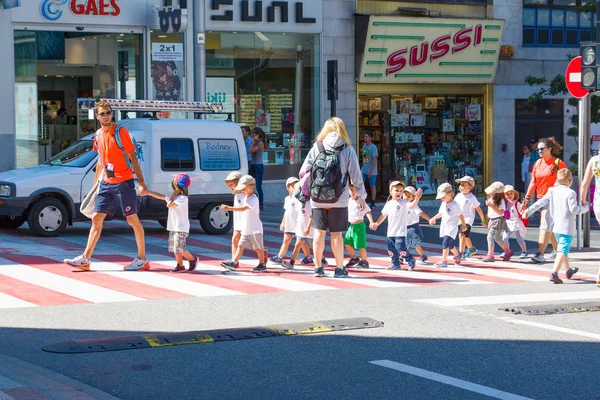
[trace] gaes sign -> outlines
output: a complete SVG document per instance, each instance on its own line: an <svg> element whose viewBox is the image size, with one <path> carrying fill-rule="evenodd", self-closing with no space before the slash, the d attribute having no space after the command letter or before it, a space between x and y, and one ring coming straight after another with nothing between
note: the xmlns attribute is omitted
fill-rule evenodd
<svg viewBox="0 0 600 400"><path fill-rule="evenodd" d="M83 15L108 16L118 16L121 10L118 4L118 0L43 0L40 4L40 11L42 16L47 20L52 21L56 21L62 16L64 8L68 8L73 14L79 16ZM69 2L68 6L65 5Z"/></svg>

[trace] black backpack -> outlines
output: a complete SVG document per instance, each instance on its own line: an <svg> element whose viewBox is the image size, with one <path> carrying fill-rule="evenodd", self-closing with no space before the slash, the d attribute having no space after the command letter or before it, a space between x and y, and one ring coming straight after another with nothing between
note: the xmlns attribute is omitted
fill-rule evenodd
<svg viewBox="0 0 600 400"><path fill-rule="evenodd" d="M347 183L347 174L342 173L339 157L339 153L347 146L343 145L333 151L326 150L322 142L316 142L319 152L312 166L311 171L310 198L314 201L320 203L336 203L342 195Z"/></svg>

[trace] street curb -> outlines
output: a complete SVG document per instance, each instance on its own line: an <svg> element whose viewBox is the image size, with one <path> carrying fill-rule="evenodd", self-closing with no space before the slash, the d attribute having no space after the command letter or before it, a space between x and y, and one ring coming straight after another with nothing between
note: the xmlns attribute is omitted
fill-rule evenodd
<svg viewBox="0 0 600 400"><path fill-rule="evenodd" d="M23 387L30 387L54 400L74 400L72 399L90 400L94 399L103 400L121 400L101 390L66 376L36 365L21 360L7 355L0 354L0 378L7 378L19 384L16 388ZM0 387L0 393L6 388Z"/></svg>

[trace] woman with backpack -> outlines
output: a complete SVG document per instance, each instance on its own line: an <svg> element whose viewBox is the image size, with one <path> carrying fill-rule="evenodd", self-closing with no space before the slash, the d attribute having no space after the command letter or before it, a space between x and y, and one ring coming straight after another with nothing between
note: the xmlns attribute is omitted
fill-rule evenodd
<svg viewBox="0 0 600 400"><path fill-rule="evenodd" d="M553 137L539 139L536 151L540 155L540 159L536 161L532 168L531 175L531 181L522 205L526 207L531 197L535 191L536 198L541 199L547 192L549 188L555 185L557 178L557 173L560 169L567 168L565 163L556 156L561 153L563 148ZM532 259L534 262L545 262L544 253L550 241L554 250L551 254L550 259L556 258L557 241L550 229L550 221L547 220L547 209L543 209L540 214L540 232L538 242L538 251Z"/></svg>
<svg viewBox="0 0 600 400"><path fill-rule="evenodd" d="M334 277L344 277L348 274L344 264L344 246L342 232L347 229L349 196L348 183L352 183L358 195L358 201L362 210L366 205L365 201L367 194L364 187L361 170L356 152L353 148L345 126L342 120L337 117L332 117L326 121L313 146L306 158L300 170L300 178L309 172L310 176L309 190L311 199L312 215L312 223L315 230L313 244L315 264L314 274L317 278L325 276L324 269L319 260L323 259L326 231L330 230L331 246L336 262Z"/></svg>

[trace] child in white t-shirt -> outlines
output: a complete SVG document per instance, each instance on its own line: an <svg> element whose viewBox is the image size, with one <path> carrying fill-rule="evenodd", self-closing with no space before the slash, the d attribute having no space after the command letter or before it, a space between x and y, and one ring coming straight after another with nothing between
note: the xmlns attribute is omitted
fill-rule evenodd
<svg viewBox="0 0 600 400"><path fill-rule="evenodd" d="M241 206L245 199L245 195L235 190L236 187L239 181L242 176L240 172L235 171L230 173L223 182L227 185L234 195L233 205L237 207ZM237 249L241 235L242 228L241 213L233 213L233 224L232 247L232 258L233 258Z"/></svg>
<svg viewBox="0 0 600 400"><path fill-rule="evenodd" d="M358 200L358 193L356 192L353 184L348 184L350 199L348 203L348 221L350 225L344 238L344 245L351 258L346 265L346 268L355 267L353 268L365 269L369 268L369 264L367 258L366 226L364 222L365 214L371 225L374 223L371 212L371 208L367 205L361 210L360 204ZM359 250L360 257L356 256L355 248Z"/></svg>
<svg viewBox="0 0 600 400"><path fill-rule="evenodd" d="M429 220L430 225L435 225L437 219L441 217L440 231L439 235L442 239L442 260L435 264L439 268L447 268L447 259L451 251L454 255L455 265L461 264L461 253L455 248L455 238L459 231L458 224L460 219L462 226L461 232L466 231L466 223L459 204L454 199L454 194L452 186L448 183L444 183L438 186L436 199L443 201L437 214Z"/></svg>
<svg viewBox="0 0 600 400"><path fill-rule="evenodd" d="M488 196L486 203L488 207L487 213L488 219L487 223L488 231L487 239L488 247L488 255L481 261L486 262L494 262L494 241L504 250L503 261L509 261L513 254L503 238L509 230L504 215L505 208L504 191L504 185L500 182L494 182L484 190Z"/></svg>
<svg viewBox="0 0 600 400"><path fill-rule="evenodd" d="M430 220L427 214L422 211L417 205L414 209L409 209L407 219L407 247L410 249L414 247L421 257L421 262L425 263L428 257L424 253L424 251L420 245L423 239L423 234L419 222L421 217L428 221ZM416 188L409 186L404 189L403 195L405 200L412 202L416 197Z"/></svg>
<svg viewBox="0 0 600 400"><path fill-rule="evenodd" d="M456 195L454 200L458 203L461 208L462 213L466 223L466 231L459 233L459 249L462 259L467 258L477 253L477 249L474 247L470 238L470 234L475 218L475 211L478 214L483 224L486 220L482 210L480 204L475 195L471 193L475 185L475 180L470 176L464 176L464 177L454 182L459 183L459 191L461 192Z"/></svg>
<svg viewBox="0 0 600 400"><path fill-rule="evenodd" d="M401 269L400 261L400 257L407 261L409 270L413 270L416 265L416 261L408 249L406 244L407 234L407 226L408 210L416 207L422 194L421 188L416 192L415 199L411 204L403 198L403 192L406 185L399 181L392 181L389 186L390 194L390 198L383 207L382 214L374 224L371 224L371 229L376 230L385 219L388 218L388 226L387 230L388 244L388 250L391 256L392 264L388 269L395 270Z"/></svg>
<svg viewBox="0 0 600 400"><path fill-rule="evenodd" d="M503 236L503 240L510 248L509 241L510 236L514 233L518 243L521 248L521 253L519 256L520 260L528 257L525 240L526 228L521 215L523 208L522 204L518 202L519 194L512 185L506 185L504 189L505 203L507 207L509 215L504 215L510 217L506 220L508 231Z"/></svg>
<svg viewBox="0 0 600 400"><path fill-rule="evenodd" d="M239 260L243 253L245 247L250 247L256 252L259 262L258 266L252 269L253 272L259 272L266 271L266 260L263 241L263 227L260 218L260 209L258 197L254 193L256 182L254 178L248 174L239 179L238 185L234 190L239 191L246 196L244 201L241 206L231 206L223 204L221 207L224 211L232 211L241 214L242 226L241 238L233 258L228 261L221 262L220 265L229 270L236 270L239 265Z"/></svg>
<svg viewBox="0 0 600 400"><path fill-rule="evenodd" d="M296 207L297 219L295 227L296 242L289 262L284 260L281 265L287 269L293 269L297 258L301 251L304 251L306 256L307 252L310 256L310 247L312 243L314 235L314 228L312 228L312 210L309 198L302 196L298 199L296 199ZM296 183L294 190L299 190L300 184ZM303 259L302 265L306 265Z"/></svg>
<svg viewBox="0 0 600 400"><path fill-rule="evenodd" d="M190 185L190 177L186 174L179 174L172 180L171 184L173 191L170 196L150 191L148 191L148 195L160 200L165 200L168 208L167 230L169 231L168 251L174 253L177 264L170 272L174 273L186 271L183 265L183 256L189 261L188 271L194 271L199 260L198 257L193 257L186 247L186 240L189 233L190 226L188 208L188 188Z"/></svg>

